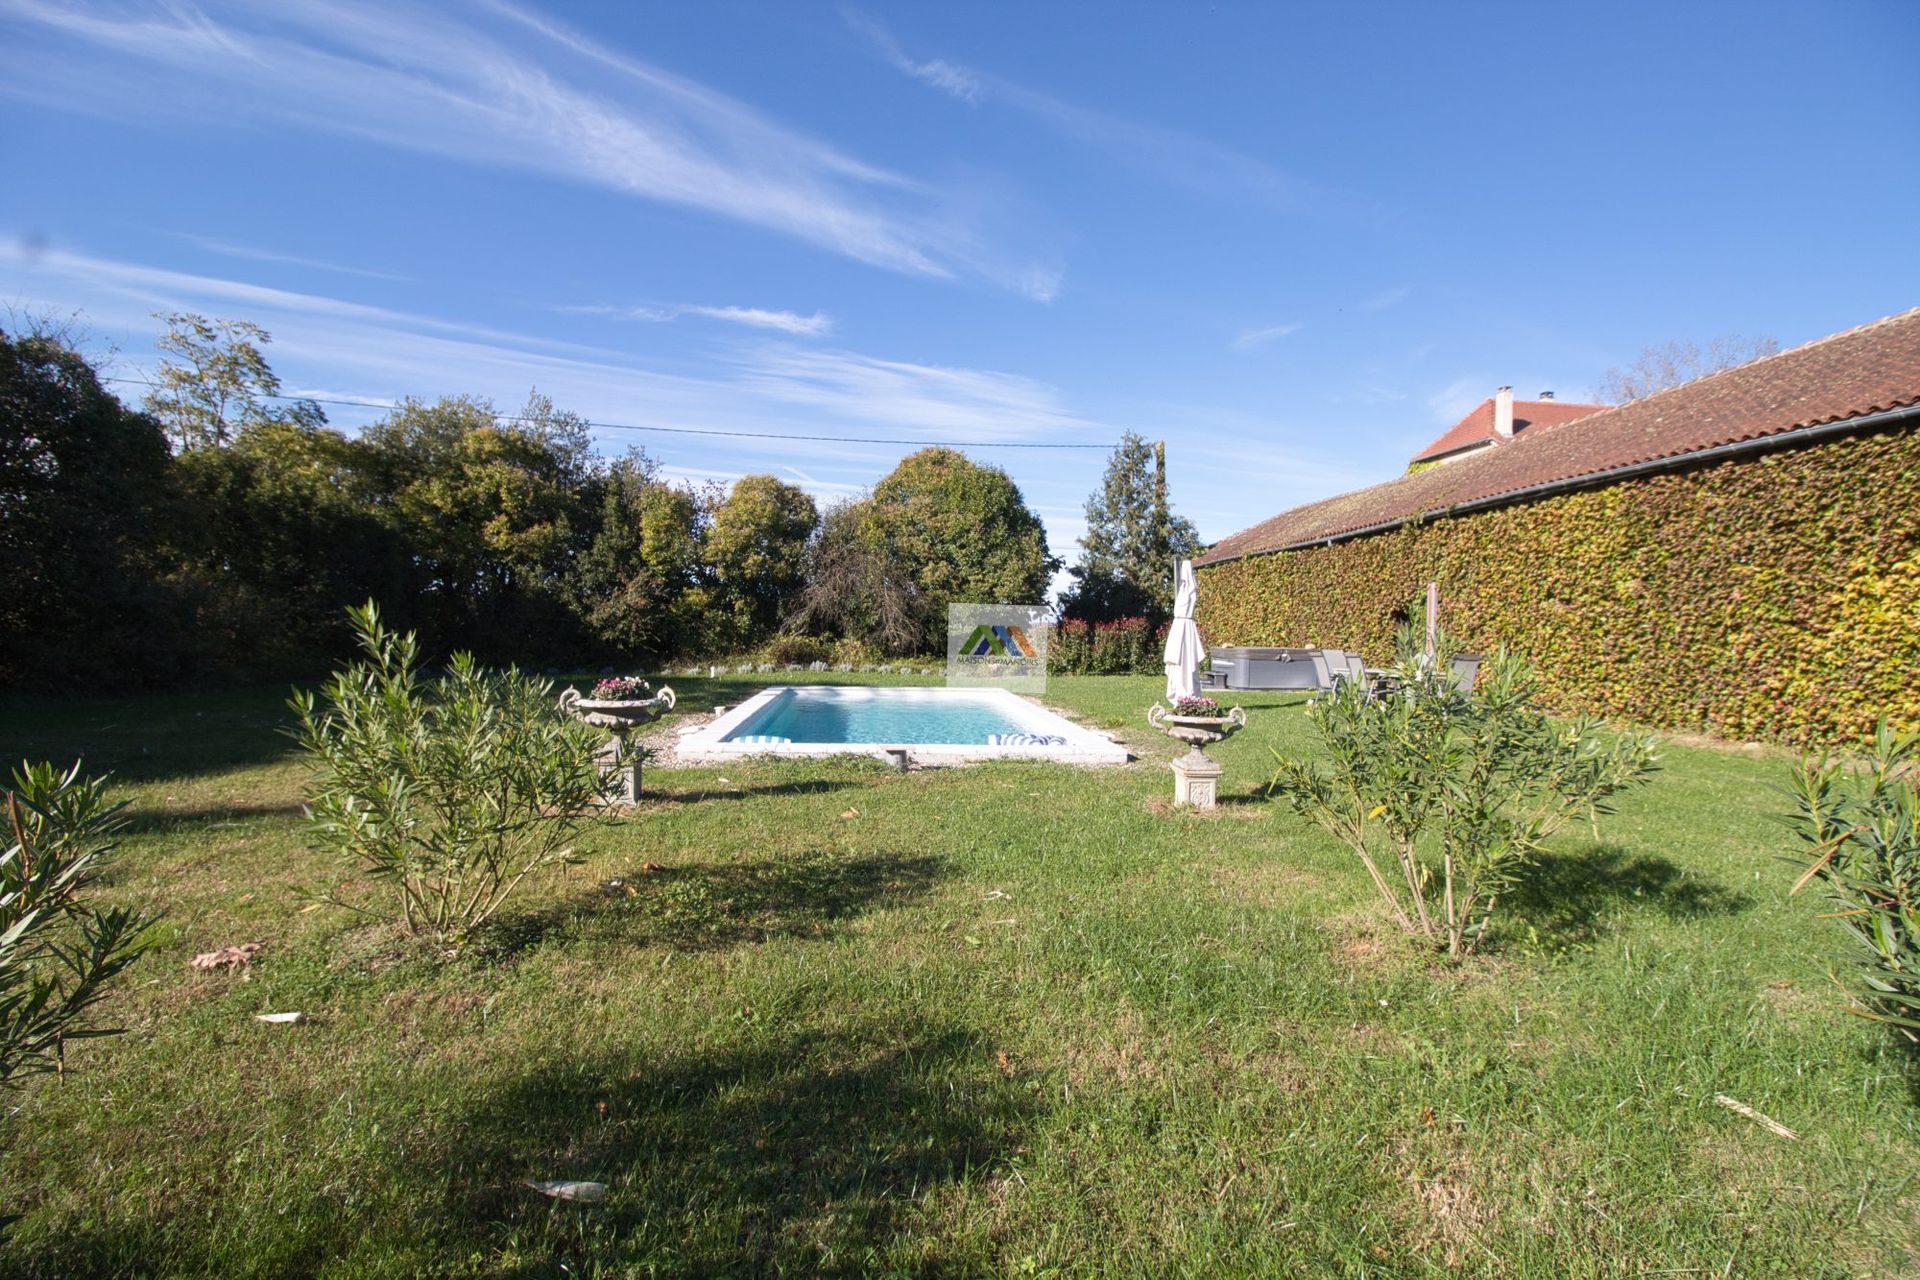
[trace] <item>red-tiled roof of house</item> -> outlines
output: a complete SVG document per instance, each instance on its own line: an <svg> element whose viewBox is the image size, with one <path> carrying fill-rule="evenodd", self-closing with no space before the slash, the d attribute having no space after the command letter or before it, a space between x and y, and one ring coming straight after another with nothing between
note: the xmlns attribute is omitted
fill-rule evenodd
<svg viewBox="0 0 1920 1280"><path fill-rule="evenodd" d="M1489 397L1412 458L1415 463L1436 459L1463 449L1501 441L1494 427L1495 401ZM1609 406L1547 400L1515 401L1513 426L1516 437L1531 428L1549 428L1587 416Z"/></svg>
<svg viewBox="0 0 1920 1280"><path fill-rule="evenodd" d="M1417 518L1432 518L1464 505L1485 506L1591 481L1624 467L1669 460L1680 466L1688 456L1713 448L1920 405L1920 308L1915 309L1586 416L1553 430L1520 434L1507 443L1357 491L1292 509L1215 543L1195 563L1205 564L1333 539Z"/></svg>

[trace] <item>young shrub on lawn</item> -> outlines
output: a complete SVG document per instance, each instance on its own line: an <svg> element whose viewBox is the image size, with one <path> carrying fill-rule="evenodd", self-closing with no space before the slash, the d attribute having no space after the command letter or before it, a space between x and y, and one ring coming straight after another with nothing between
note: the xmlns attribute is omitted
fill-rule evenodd
<svg viewBox="0 0 1920 1280"><path fill-rule="evenodd" d="M484 670L467 654L456 655L444 677L421 678L415 636L388 630L371 603L348 612L367 658L337 673L324 688L324 710L311 692L296 695L290 704L300 719L294 734L316 768L308 803L309 829L319 844L390 890L384 911L328 893L327 900L368 915L392 917L407 932L456 946L493 915L529 874L574 860L571 841L606 796L594 757L598 734L557 710L550 683L517 672Z"/></svg>
<svg viewBox="0 0 1920 1280"><path fill-rule="evenodd" d="M1920 1045L1920 735L1896 733L1882 720L1862 769L1830 756L1804 759L1793 773L1791 789L1798 810L1787 819L1813 860L1791 891L1796 894L1815 879L1823 880L1859 965L1861 1013L1889 1024L1915 1045Z"/></svg>
<svg viewBox="0 0 1920 1280"><path fill-rule="evenodd" d="M1502 652L1482 667L1475 690L1456 689L1443 648L1439 664L1427 662L1408 632L1387 688L1374 691L1352 680L1311 706L1321 750L1313 760L1280 757L1267 792L1311 819L1355 851L1400 927L1444 944L1455 958L1473 951L1486 935L1500 896L1546 840L1569 823L1609 812L1611 796L1644 782L1656 765L1650 736L1610 734L1590 719L1556 723L1536 708L1534 674L1523 660Z"/></svg>
<svg viewBox="0 0 1920 1280"><path fill-rule="evenodd" d="M9 846L0 859L0 1085L12 1085L28 1075L59 1069L65 1041L116 1034L118 1030L87 1025L86 1011L105 994L108 984L143 951L142 933L153 918L128 907L99 908L88 901L110 859L122 805L107 802L104 779L81 777L79 763L63 774L48 763L22 765L3 798Z"/></svg>

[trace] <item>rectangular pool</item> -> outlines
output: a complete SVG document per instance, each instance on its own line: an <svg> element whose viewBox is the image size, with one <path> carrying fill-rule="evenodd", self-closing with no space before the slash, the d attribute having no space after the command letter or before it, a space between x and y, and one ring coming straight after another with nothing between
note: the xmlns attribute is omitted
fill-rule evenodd
<svg viewBox="0 0 1920 1280"><path fill-rule="evenodd" d="M1107 737L1071 723L1056 713L1002 689L832 686L776 686L763 691L680 741L677 754L688 761L717 761L752 755L884 754L905 749L909 758L926 764L1006 757L1051 759L1088 764L1124 763L1129 757L1125 749Z"/></svg>

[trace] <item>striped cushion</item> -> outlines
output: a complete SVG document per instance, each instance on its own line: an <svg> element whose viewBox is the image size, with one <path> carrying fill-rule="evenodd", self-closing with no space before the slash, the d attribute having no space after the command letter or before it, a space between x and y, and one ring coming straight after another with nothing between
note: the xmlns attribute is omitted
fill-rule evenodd
<svg viewBox="0 0 1920 1280"><path fill-rule="evenodd" d="M987 746L1056 746L1065 744L1065 739L1062 735L1019 733L991 734L987 736Z"/></svg>

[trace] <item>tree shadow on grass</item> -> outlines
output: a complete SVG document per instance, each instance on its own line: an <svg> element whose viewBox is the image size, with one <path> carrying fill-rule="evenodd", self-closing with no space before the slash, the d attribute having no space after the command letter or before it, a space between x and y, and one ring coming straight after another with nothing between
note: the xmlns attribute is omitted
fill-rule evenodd
<svg viewBox="0 0 1920 1280"><path fill-rule="evenodd" d="M944 1020L867 1016L827 1029L729 1027L714 1047L667 1053L622 1043L593 1058L511 1063L479 1086L438 1073L420 1077L403 1111L417 1119L406 1140L369 1165L364 1158L324 1190L258 1219L214 1201L176 1210L153 1205L125 1216L68 1225L26 1251L0 1250L0 1276L63 1277L143 1274L300 1275L319 1271L534 1276L654 1274L699 1277L766 1275L981 1274L992 1271L991 1258L955 1258L912 1230L918 1214L946 1188L993 1179L1004 1169L1032 1121L1041 1095L997 1066L993 1044L971 1027ZM604 1183L605 1201L587 1204L551 1200L525 1184L560 1180Z"/></svg>
<svg viewBox="0 0 1920 1280"><path fill-rule="evenodd" d="M1750 896L1698 875L1660 856L1630 853L1614 845L1600 845L1573 852L1547 852L1520 872L1519 880L1501 899L1504 932L1524 932L1530 928L1543 945L1558 949L1590 943L1605 918L1625 908L1648 906L1674 921L1740 913L1753 905Z"/></svg>
<svg viewBox="0 0 1920 1280"><path fill-rule="evenodd" d="M139 805L130 806L124 815L120 830L126 835L138 835L203 826L236 825L255 820L297 818L303 814L303 806L297 802L274 804L219 805L187 810L158 809Z"/></svg>
<svg viewBox="0 0 1920 1280"><path fill-rule="evenodd" d="M12 764L23 758L50 760L63 767L83 758L88 774L110 773L122 785L211 775L276 763L292 756L297 748L284 731L292 722L284 687L237 692L174 694L68 702L44 698L0 700L0 737L8 740Z"/></svg>
<svg viewBox="0 0 1920 1280"><path fill-rule="evenodd" d="M873 853L846 858L822 851L801 851L781 858L751 862L716 862L633 869L545 909L508 917L488 929L475 948L479 959L504 962L554 939L572 939L669 946L680 950L709 950L765 941L774 936L826 938L847 920L883 904L917 898L947 873L943 859L921 854Z"/></svg>
<svg viewBox="0 0 1920 1280"><path fill-rule="evenodd" d="M976 1030L948 1023L867 1020L849 1030L782 1032L749 1047L651 1062L622 1056L525 1075L489 1092L462 1117L456 1145L415 1166L443 1202L447 1249L464 1253L512 1239L518 1259L500 1275L549 1275L561 1263L576 1274L627 1269L689 1276L870 1274L895 1244L917 1202L949 1184L991 1177L1014 1149L1036 1095L997 1069L993 1049ZM527 1181L565 1179L607 1183L606 1201L593 1207L556 1203L526 1188ZM929 1254L921 1241L903 1270L939 1275L963 1269Z"/></svg>
<svg viewBox="0 0 1920 1280"><path fill-rule="evenodd" d="M835 779L800 779L777 783L679 788L670 785L658 786L649 784L643 793L642 806L652 803L695 803L720 800L742 800L774 796L791 796L820 794L866 786L863 782Z"/></svg>

